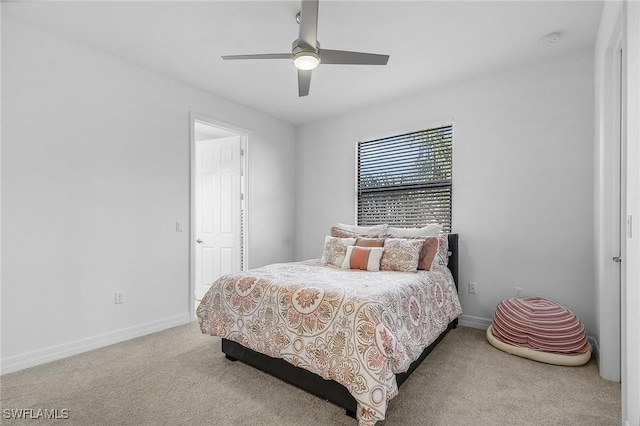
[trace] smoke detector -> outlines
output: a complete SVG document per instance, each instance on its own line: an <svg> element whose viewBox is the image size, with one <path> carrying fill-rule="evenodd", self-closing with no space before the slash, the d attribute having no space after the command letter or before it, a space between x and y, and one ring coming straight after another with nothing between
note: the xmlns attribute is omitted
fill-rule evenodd
<svg viewBox="0 0 640 426"><path fill-rule="evenodd" d="M554 32L545 35L539 39L539 43L541 44L548 45L554 45L558 43L562 35L560 32Z"/></svg>

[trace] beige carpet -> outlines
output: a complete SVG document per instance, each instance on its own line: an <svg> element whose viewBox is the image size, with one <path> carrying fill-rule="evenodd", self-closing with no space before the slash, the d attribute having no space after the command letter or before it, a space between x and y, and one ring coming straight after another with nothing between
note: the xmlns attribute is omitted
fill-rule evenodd
<svg viewBox="0 0 640 426"><path fill-rule="evenodd" d="M342 409L243 364L226 360L220 351L220 339L200 334L197 324L190 324L1 377L1 409L64 409L69 409L69 420L7 420L2 416L2 424L122 425L356 425L357 421L345 416ZM482 330L459 327L451 332L402 387L398 396L390 402L386 420L379 425L620 425L620 385L600 378L594 360L582 367L559 367L534 362L503 353L487 344Z"/></svg>

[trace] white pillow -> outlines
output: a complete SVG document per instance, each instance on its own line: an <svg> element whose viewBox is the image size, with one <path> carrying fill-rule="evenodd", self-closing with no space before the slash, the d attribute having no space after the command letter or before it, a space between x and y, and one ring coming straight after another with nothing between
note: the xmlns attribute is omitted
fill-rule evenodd
<svg viewBox="0 0 640 426"><path fill-rule="evenodd" d="M384 235L399 238L412 238L435 237L439 236L443 228L443 224L431 224L421 228L405 228L393 227L389 226L386 231Z"/></svg>
<svg viewBox="0 0 640 426"><path fill-rule="evenodd" d="M345 258L342 264L342 269L357 269L371 271L380 271L380 261L384 251L384 247L347 246L347 249Z"/></svg>
<svg viewBox="0 0 640 426"><path fill-rule="evenodd" d="M323 263L330 264L341 267L344 261L347 251L347 247L355 245L356 241L356 238L340 238L327 235L325 238L325 242L321 262Z"/></svg>
<svg viewBox="0 0 640 426"><path fill-rule="evenodd" d="M358 234L370 236L378 237L382 236L385 232L387 228L386 224L375 225L371 226L365 226L349 225L340 223L336 223L334 226L343 230Z"/></svg>

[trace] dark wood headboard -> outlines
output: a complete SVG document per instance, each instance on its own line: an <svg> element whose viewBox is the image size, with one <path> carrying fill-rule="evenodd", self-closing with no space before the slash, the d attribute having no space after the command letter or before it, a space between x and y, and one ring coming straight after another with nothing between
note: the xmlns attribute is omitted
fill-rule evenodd
<svg viewBox="0 0 640 426"><path fill-rule="evenodd" d="M450 253L448 264L448 267L452 273L457 289L459 288L458 277L458 234L448 234L448 249Z"/></svg>

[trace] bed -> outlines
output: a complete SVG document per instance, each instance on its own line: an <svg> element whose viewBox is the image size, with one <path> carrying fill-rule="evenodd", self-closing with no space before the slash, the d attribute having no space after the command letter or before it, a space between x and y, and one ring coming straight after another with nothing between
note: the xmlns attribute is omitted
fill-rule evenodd
<svg viewBox="0 0 640 426"><path fill-rule="evenodd" d="M458 318L462 313L457 294L458 238L457 233L443 236L449 259L428 271L405 272L387 271L372 272L341 268L316 260L271 265L240 273L224 276L217 280L203 298L196 311L202 333L222 337L222 350L230 361L239 360L345 408L348 415L357 418L360 426L371 425L384 418L388 402L398 393L398 388L451 329L456 327Z"/></svg>

